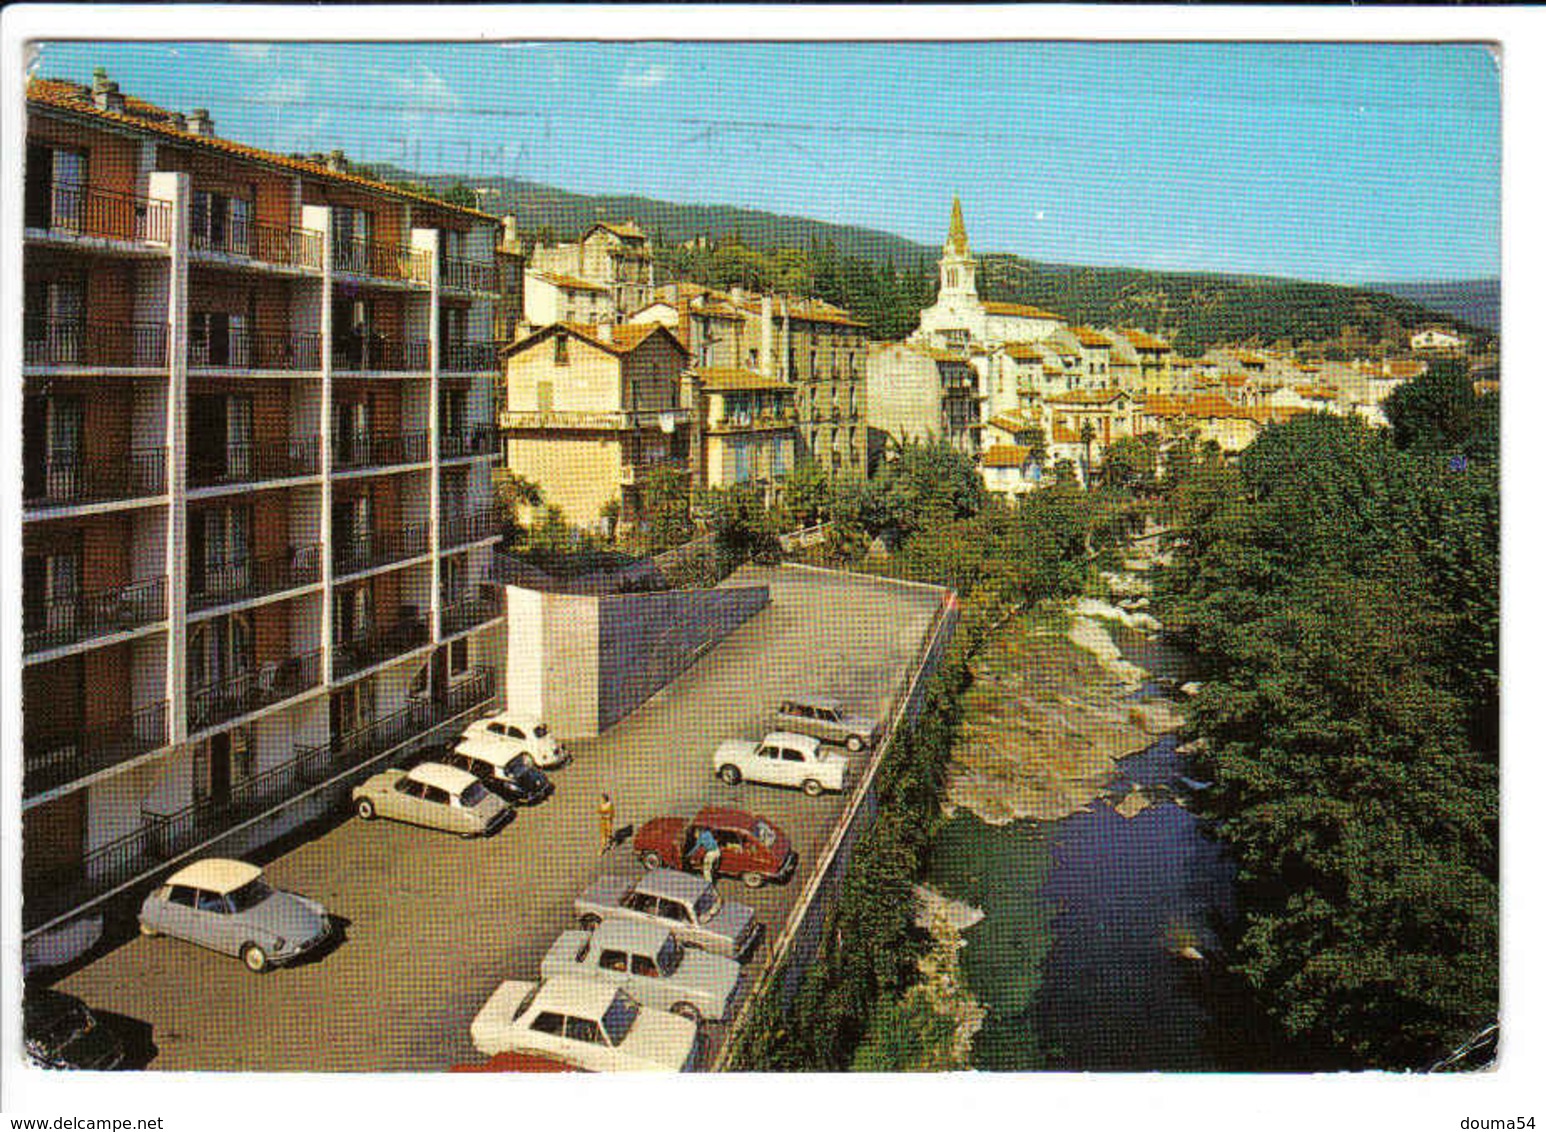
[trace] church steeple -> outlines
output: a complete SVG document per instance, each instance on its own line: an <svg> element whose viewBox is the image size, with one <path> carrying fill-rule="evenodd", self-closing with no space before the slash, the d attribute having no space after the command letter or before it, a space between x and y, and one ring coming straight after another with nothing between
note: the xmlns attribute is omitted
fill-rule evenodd
<svg viewBox="0 0 1546 1132"><path fill-rule="evenodd" d="M969 248L960 201L956 196L953 200L949 231L946 243L947 250L954 250L963 255L970 255Z"/></svg>
<svg viewBox="0 0 1546 1132"><path fill-rule="evenodd" d="M975 277L976 262L970 250L960 202L957 196L953 200L949 230L939 262L941 298L969 298L972 302L977 300Z"/></svg>

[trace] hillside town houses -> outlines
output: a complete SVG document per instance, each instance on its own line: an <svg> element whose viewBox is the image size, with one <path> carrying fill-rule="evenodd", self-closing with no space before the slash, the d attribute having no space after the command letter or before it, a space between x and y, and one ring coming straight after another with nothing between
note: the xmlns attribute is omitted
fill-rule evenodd
<svg viewBox="0 0 1546 1132"><path fill-rule="evenodd" d="M1217 348L1187 359L1150 328L1080 325L1051 310L983 298L959 200L951 208L936 297L905 341L874 341L861 318L816 297L658 281L652 239L634 220L599 221L568 243L529 239L505 219L353 172L341 156L287 156L223 138L206 110L172 111L124 94L100 69L91 84L35 79L28 86L23 335L23 870L29 928L112 890L258 812L273 812L272 836L306 819L310 786L468 717L494 701L504 660L503 609L487 587L506 513L495 497L498 475L524 478L574 526L610 531L642 520L647 479L668 472L695 487L753 486L771 503L795 466L813 460L831 475L867 477L903 443L940 439L975 461L988 491L1013 500L1066 473L1087 481L1123 437L1190 438L1238 453L1269 423L1321 410L1383 423L1380 402L1425 361L1310 362L1272 351ZM1413 350L1456 349L1458 337L1436 328L1413 337Z"/></svg>

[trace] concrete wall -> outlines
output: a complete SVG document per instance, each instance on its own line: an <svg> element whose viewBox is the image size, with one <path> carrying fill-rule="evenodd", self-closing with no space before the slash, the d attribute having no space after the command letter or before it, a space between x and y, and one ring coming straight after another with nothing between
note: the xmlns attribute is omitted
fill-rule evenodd
<svg viewBox="0 0 1546 1132"><path fill-rule="evenodd" d="M507 634L506 703L509 710L539 715L559 738L593 737L619 721L768 603L768 587L754 586L599 596L543 593L521 587L506 586Z"/></svg>
<svg viewBox="0 0 1546 1132"><path fill-rule="evenodd" d="M617 594L599 599L598 730L606 730L689 666L706 651L765 606L770 596L766 586L740 586L643 594Z"/></svg>

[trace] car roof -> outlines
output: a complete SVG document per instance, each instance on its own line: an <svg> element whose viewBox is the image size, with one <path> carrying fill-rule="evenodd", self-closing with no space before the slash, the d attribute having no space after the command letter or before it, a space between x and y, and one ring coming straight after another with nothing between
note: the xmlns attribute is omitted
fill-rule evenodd
<svg viewBox="0 0 1546 1132"><path fill-rule="evenodd" d="M614 918L603 920L593 931L593 943L599 947L619 947L650 954L657 952L671 933L668 928L635 920Z"/></svg>
<svg viewBox="0 0 1546 1132"><path fill-rule="evenodd" d="M691 902L701 895L708 883L700 876L666 868L659 868L646 873L635 885L635 891L651 895L673 897Z"/></svg>
<svg viewBox="0 0 1546 1132"><path fill-rule="evenodd" d="M841 703L834 698L826 696L810 695L788 695L781 698L780 704L792 702L813 707L831 709L839 712L843 711Z"/></svg>
<svg viewBox="0 0 1546 1132"><path fill-rule="evenodd" d="M422 783L442 789L453 795L459 795L470 785L478 781L476 777L468 772L439 763L431 762L419 764L407 771L407 776Z"/></svg>
<svg viewBox="0 0 1546 1132"><path fill-rule="evenodd" d="M612 984L576 976L557 976L546 981L539 989L531 1004L530 1011L546 1009L595 1018L602 1016L617 994L617 988Z"/></svg>
<svg viewBox="0 0 1546 1132"><path fill-rule="evenodd" d="M819 748L820 744L819 740L809 736L789 732L776 731L765 734L763 744L775 744L800 748L815 753Z"/></svg>
<svg viewBox="0 0 1546 1132"><path fill-rule="evenodd" d="M538 717L516 712L505 711L491 714L478 721L483 723L496 722L519 725L528 730L533 728L542 722Z"/></svg>
<svg viewBox="0 0 1546 1132"><path fill-rule="evenodd" d="M171 875L165 883L188 886L221 894L235 890L261 876L262 870L257 866L239 860L219 858L207 858L191 864Z"/></svg>
<svg viewBox="0 0 1546 1132"><path fill-rule="evenodd" d="M750 829L757 821L765 819L747 812L721 806L707 805L700 808L688 822L688 824Z"/></svg>
<svg viewBox="0 0 1546 1132"><path fill-rule="evenodd" d="M526 752L506 745L494 747L479 745L469 747L465 750L455 750L458 754L484 762L496 768L503 769L524 756Z"/></svg>

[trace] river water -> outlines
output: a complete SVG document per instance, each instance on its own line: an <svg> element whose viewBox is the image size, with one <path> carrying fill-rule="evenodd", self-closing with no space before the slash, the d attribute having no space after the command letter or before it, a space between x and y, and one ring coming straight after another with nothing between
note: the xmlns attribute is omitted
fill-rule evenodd
<svg viewBox="0 0 1546 1132"><path fill-rule="evenodd" d="M1217 932L1233 918L1234 866L1190 808L1200 784L1172 736L1164 736L1146 750L1122 760L1104 795L1089 809L1053 822L1022 821L991 827L964 810L950 820L932 855L931 884L984 910L985 920L966 932L962 964L967 981L990 1015L973 1043L974 1064L984 1069L1137 1070L1205 1071L1274 1068L1258 1037L1261 1028L1248 1003L1223 973ZM1185 657L1135 634L1113 634L1126 656L1156 677L1186 679ZM1141 789L1148 806L1126 818L1116 808L1133 789ZM1135 695L1159 695L1152 683Z"/></svg>

